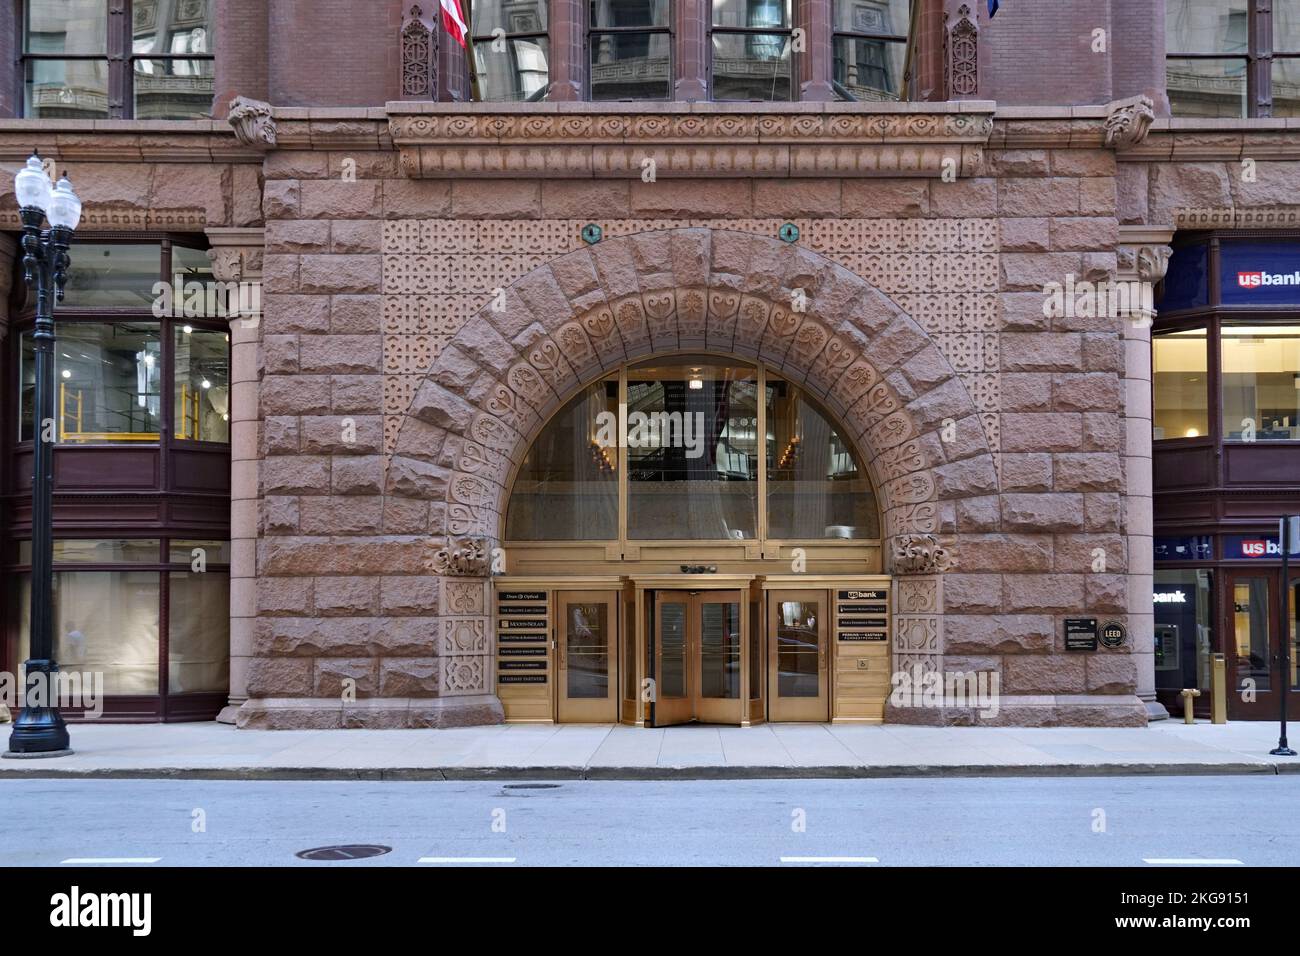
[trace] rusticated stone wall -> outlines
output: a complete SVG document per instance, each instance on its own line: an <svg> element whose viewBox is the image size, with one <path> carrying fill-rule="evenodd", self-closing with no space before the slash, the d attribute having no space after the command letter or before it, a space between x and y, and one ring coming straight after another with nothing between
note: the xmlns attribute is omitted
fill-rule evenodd
<svg viewBox="0 0 1300 956"><path fill-rule="evenodd" d="M683 343L762 358L822 392L872 463L889 535L933 534L952 564L902 563L895 651L950 670L995 670L1002 678L1002 723L1142 723L1130 648L1065 654L1062 618L1081 614L1124 621L1129 598L1123 466L1125 352L1119 319L1043 317L1043 284L1115 274L1118 235L1114 155L1099 148L987 150L973 177L957 179L740 179L635 181L407 180L399 171L395 151L281 149L267 155L262 508L257 623L244 726L437 725L493 719L491 634L482 578L434 575L435 550L475 535L497 540L506 476L548 413L584 383L629 359ZM971 720L970 713L894 713L890 719ZM809 312L793 317L787 306L794 287L809 293ZM589 247L577 235L588 222L601 225L605 239ZM797 244L774 238L786 220L800 226ZM504 289L505 311L485 308Z"/></svg>

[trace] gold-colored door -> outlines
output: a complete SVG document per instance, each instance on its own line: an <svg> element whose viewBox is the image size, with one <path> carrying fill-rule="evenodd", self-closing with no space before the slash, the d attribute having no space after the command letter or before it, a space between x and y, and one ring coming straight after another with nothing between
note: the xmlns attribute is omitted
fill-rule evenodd
<svg viewBox="0 0 1300 956"><path fill-rule="evenodd" d="M829 720L828 603L825 590L772 590L767 592L768 609L769 719L773 721L806 721L825 722Z"/></svg>
<svg viewBox="0 0 1300 956"><path fill-rule="evenodd" d="M561 722L611 723L617 721L617 685L616 681L618 614L617 592L584 591L561 591L556 593L557 623L557 719Z"/></svg>
<svg viewBox="0 0 1300 956"><path fill-rule="evenodd" d="M742 676L746 658L741 592L728 590L695 592L657 591L654 615L654 725L663 726L695 720L712 723L740 724L745 720Z"/></svg>

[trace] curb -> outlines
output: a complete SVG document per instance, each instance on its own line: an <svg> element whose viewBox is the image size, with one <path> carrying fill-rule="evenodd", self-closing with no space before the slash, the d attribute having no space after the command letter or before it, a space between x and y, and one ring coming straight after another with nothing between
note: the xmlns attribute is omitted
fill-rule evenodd
<svg viewBox="0 0 1300 956"><path fill-rule="evenodd" d="M956 765L698 766L652 767L582 766L340 768L317 767L139 768L62 768L26 765L0 769L0 781L19 779L170 780L221 781L349 781L467 782L531 780L604 781L687 781L779 779L1000 778L1154 776L1275 775L1300 773L1300 764L1235 762L1227 763L1142 763L1087 765L1067 764L1004 765Z"/></svg>

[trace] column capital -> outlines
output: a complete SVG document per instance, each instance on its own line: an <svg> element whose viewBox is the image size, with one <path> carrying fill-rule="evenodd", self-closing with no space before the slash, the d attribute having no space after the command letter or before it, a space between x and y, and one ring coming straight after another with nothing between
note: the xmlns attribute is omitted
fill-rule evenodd
<svg viewBox="0 0 1300 956"><path fill-rule="evenodd" d="M1164 278L1172 250L1168 244L1174 235L1173 226L1120 226L1120 242L1117 248L1117 272L1122 276L1132 277L1154 284Z"/></svg>
<svg viewBox="0 0 1300 956"><path fill-rule="evenodd" d="M234 228L228 227L210 227L205 231L211 246L207 254L212 262L214 278L222 282L261 280L262 262L265 240L263 227Z"/></svg>

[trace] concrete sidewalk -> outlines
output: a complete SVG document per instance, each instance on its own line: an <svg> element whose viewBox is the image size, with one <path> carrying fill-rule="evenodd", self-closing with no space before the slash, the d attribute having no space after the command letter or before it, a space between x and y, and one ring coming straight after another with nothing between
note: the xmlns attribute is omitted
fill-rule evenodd
<svg viewBox="0 0 1300 956"><path fill-rule="evenodd" d="M64 777L216 779L327 779L462 780L491 778L694 779L820 777L1019 776L1155 774L1300 773L1300 758L1271 757L1267 752L1277 744L1276 723L1186 724L1170 720L1142 728L939 728L887 725L766 724L751 728L696 726L650 729L603 725L504 725L458 729L406 730L241 731L219 723L152 725L75 724L70 727L74 754L59 758L0 761L0 778Z"/></svg>

